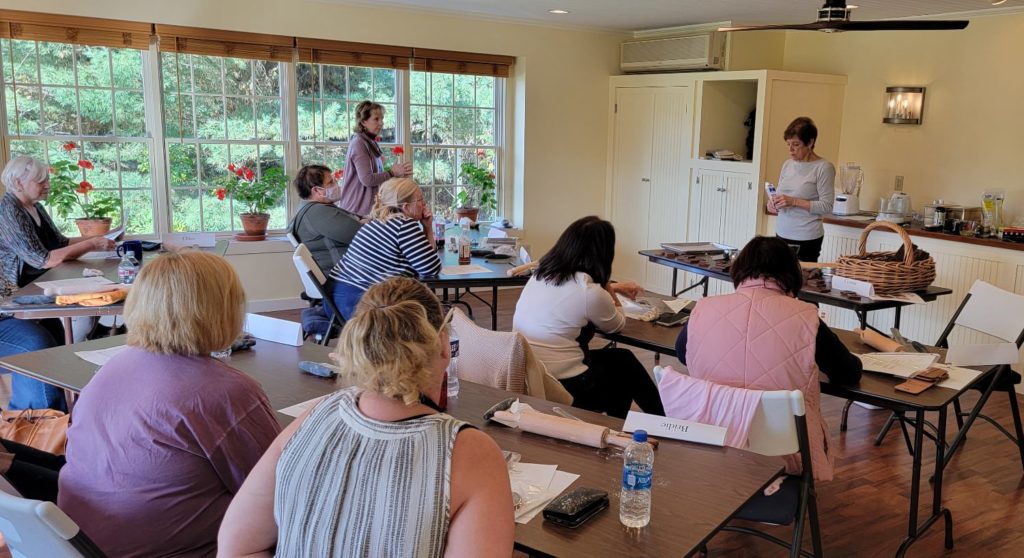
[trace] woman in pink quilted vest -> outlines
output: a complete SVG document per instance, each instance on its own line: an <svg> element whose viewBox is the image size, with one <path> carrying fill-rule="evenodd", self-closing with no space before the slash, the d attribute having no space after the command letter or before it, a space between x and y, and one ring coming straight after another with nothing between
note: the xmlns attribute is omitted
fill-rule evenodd
<svg viewBox="0 0 1024 558"><path fill-rule="evenodd" d="M732 386L763 390L801 390L805 397L813 470L816 480L832 480L835 454L830 450L827 427L820 413L819 371L824 372L831 383L852 384L858 383L863 369L860 360L851 354L837 337L819 318L814 305L795 299L802 286L803 275L797 258L784 240L758 236L749 242L733 263L730 273L737 291L732 294L710 297L699 302L677 340L677 355L688 368L691 376ZM791 459L786 461L788 473L799 472L799 461Z"/></svg>

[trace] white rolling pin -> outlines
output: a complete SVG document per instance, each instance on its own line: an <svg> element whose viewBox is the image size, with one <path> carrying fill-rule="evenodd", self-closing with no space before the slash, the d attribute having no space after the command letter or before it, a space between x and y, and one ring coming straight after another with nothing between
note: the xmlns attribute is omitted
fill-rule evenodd
<svg viewBox="0 0 1024 558"><path fill-rule="evenodd" d="M598 448L603 448L609 445L625 447L631 442L629 438L618 436L610 436L608 428L585 422L577 421L542 413L530 412L520 413L518 417L513 413L506 411L496 411L494 417L501 420L516 423L521 430Z"/></svg>
<svg viewBox="0 0 1024 558"><path fill-rule="evenodd" d="M506 276L512 277L525 274L537 267L538 262L534 261L529 263L514 267L506 271Z"/></svg>
<svg viewBox="0 0 1024 558"><path fill-rule="evenodd" d="M854 329L853 331L859 336L861 341L879 351L886 352L895 352L903 350L903 345L890 338L872 330L866 329Z"/></svg>

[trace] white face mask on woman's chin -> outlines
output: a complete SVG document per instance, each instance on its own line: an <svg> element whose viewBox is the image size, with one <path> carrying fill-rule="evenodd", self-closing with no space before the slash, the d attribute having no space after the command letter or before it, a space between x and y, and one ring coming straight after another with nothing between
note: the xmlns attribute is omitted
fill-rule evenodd
<svg viewBox="0 0 1024 558"><path fill-rule="evenodd" d="M333 203L338 201L341 199L342 189L340 185L334 185L323 190L324 196L328 202Z"/></svg>

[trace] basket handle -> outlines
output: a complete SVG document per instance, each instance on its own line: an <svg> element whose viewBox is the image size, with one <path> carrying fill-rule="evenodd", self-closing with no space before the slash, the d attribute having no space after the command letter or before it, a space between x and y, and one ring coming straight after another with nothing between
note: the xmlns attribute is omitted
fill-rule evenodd
<svg viewBox="0 0 1024 558"><path fill-rule="evenodd" d="M901 237L904 247L904 264L908 266L912 265L914 260L913 246L910 237L902 227L896 224L884 221L876 221L867 225L860 235L858 251L860 256L866 256L867 252L866 248L867 238L870 232L875 229L888 229Z"/></svg>

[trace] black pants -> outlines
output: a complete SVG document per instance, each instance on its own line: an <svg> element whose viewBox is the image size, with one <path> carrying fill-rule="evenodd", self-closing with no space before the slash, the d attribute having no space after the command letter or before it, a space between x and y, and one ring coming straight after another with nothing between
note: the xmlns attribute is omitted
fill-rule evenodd
<svg viewBox="0 0 1024 558"><path fill-rule="evenodd" d="M818 261L823 243L823 236L816 239L806 240L792 240L777 236L780 239L791 245L799 246L797 253L798 259L802 262L809 262L813 263Z"/></svg>
<svg viewBox="0 0 1024 558"><path fill-rule="evenodd" d="M56 503L58 490L58 477L59 471L66 463L65 457L59 456L7 440L1 440L0 445L0 452L14 455L9 467L6 471L0 471L3 475L24 498L48 501Z"/></svg>
<svg viewBox="0 0 1024 558"><path fill-rule="evenodd" d="M645 413L664 415L664 409L656 386L641 363L630 350L619 348L607 348L589 351L589 367L586 372L560 382L574 398L573 406L596 412L605 412L612 417L625 418L634 400Z"/></svg>

